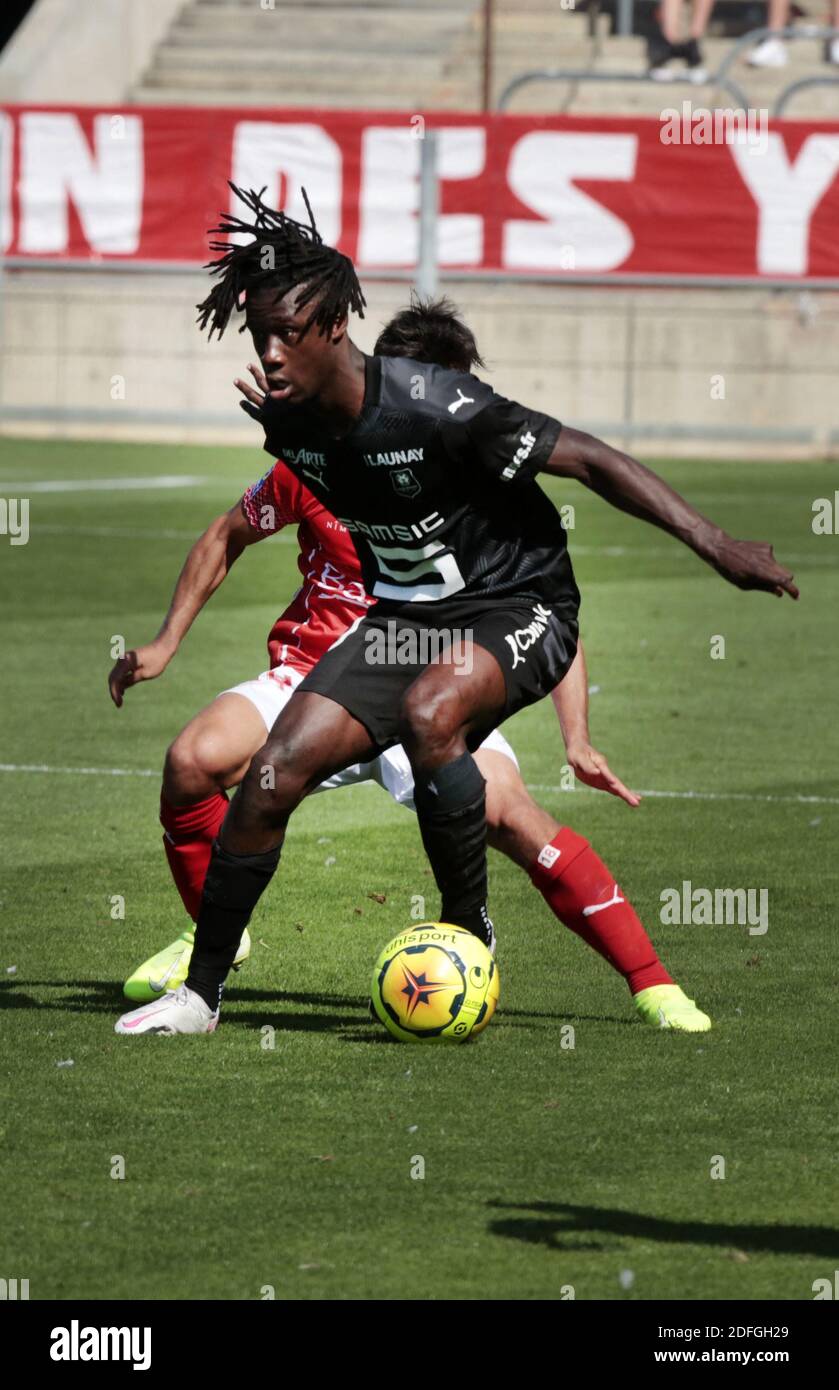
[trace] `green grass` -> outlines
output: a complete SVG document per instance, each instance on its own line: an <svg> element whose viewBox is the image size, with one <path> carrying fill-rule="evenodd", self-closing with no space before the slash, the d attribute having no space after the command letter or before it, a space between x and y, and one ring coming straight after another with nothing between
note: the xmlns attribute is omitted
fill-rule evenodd
<svg viewBox="0 0 839 1390"><path fill-rule="evenodd" d="M648 1031L637 1021L622 981L553 919L525 878L506 861L491 858L491 908L500 934L501 1010L483 1039L457 1050L391 1044L365 1015L369 969L381 945L407 922L413 893L437 910L414 819L370 786L312 799L294 818L280 875L254 917L252 963L229 987L221 1030L212 1038L121 1040L112 1031L129 969L182 928L183 915L160 849L156 777L2 772L2 1060L0 1276L29 1278L31 1298L258 1298L267 1284L282 1298L556 1298L571 1284L578 1299L804 1299L839 1263L836 1105L837 687L837 538L811 534L811 502L836 486L829 466L674 462L658 469L731 532L773 540L801 578L800 604L735 592L666 536L618 514L574 485L548 489L578 508L573 540L592 684L592 735L623 779L640 789L740 793L740 800L645 799L637 812L601 795L557 792L564 755L550 704L528 710L506 727L543 805L593 840L648 923L666 964L716 1020L714 1032L701 1038ZM118 713L105 694L112 636L139 644L155 632L189 541L263 469L257 451L1 441L0 493L28 479L201 474L193 489L32 493L30 542L15 548L1 536L3 764L157 770L170 737L218 691L263 669L265 632L295 585L295 544L279 540L249 551L197 624L165 678L131 693ZM682 883L769 889L769 932L752 938L743 926L661 926L660 893ZM726 660L710 660L710 638L726 637ZM111 920L110 898L125 897L125 921ZM125 1181L110 1178L113 1155L125 1157ZM715 1154L726 1158L725 1180L710 1179ZM410 1178L413 1156L425 1158L425 1180ZM263 1026L276 1028L275 1049L263 1049Z"/></svg>

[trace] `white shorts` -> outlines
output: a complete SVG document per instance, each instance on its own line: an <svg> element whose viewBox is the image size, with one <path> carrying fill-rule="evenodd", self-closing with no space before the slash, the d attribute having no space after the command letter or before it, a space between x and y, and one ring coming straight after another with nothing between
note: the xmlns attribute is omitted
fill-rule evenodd
<svg viewBox="0 0 839 1390"><path fill-rule="evenodd" d="M401 745L395 745L370 762L353 764L322 782L315 790L319 792L370 781L375 782L390 794L397 803L413 810L414 779L408 758ZM222 692L245 696L261 714L268 732L303 678L302 674L288 667L280 666ZM480 746L484 750L502 753L518 768L518 763L512 747L500 731L496 729L490 733Z"/></svg>

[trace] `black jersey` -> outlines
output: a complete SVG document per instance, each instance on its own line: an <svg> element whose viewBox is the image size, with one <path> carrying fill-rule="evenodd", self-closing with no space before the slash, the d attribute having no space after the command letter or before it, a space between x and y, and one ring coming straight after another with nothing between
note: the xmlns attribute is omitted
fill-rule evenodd
<svg viewBox="0 0 839 1390"><path fill-rule="evenodd" d="M348 433L336 439L311 408L267 401L259 414L266 431L266 450L283 460L351 534L359 555L367 593L384 603L434 603L453 598L497 599L512 595L546 599L575 615L579 601L560 515L533 477L549 456L562 426L555 419L502 397L475 376L407 358L368 356L362 412Z"/></svg>

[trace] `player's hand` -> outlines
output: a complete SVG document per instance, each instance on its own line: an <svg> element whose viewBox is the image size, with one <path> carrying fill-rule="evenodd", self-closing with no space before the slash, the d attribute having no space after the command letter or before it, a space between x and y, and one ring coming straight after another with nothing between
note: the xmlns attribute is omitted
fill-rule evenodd
<svg viewBox="0 0 839 1390"><path fill-rule="evenodd" d="M640 803L640 796L628 789L610 769L605 757L584 740L566 746L566 757L575 777L587 785L599 790L605 791L623 800L631 807L637 807Z"/></svg>
<svg viewBox="0 0 839 1390"><path fill-rule="evenodd" d="M244 398L239 403L242 409L253 418L260 422L260 413L265 402L269 389L267 380L260 366L254 363L249 363L247 368L256 383L256 388L245 380L238 378L234 379L234 384Z"/></svg>
<svg viewBox="0 0 839 1390"><path fill-rule="evenodd" d="M706 554L706 558L722 577L743 590L760 590L782 597L785 592L796 601L800 592L793 582L793 575L775 560L772 547L770 543L737 540L722 533L713 541Z"/></svg>
<svg viewBox="0 0 839 1390"><path fill-rule="evenodd" d="M153 679L160 675L168 664L173 652L159 643L153 642L145 646L127 651L116 663L110 673L108 680L110 696L117 708L122 707L125 690L142 681Z"/></svg>

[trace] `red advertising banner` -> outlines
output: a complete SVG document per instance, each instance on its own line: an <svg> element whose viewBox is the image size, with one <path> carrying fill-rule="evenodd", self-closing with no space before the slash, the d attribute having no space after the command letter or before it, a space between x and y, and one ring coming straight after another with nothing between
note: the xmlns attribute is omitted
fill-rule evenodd
<svg viewBox="0 0 839 1390"><path fill-rule="evenodd" d="M420 144L427 129L437 130L440 187L439 260L444 269L548 274L568 280L577 275L639 274L808 279L839 278L839 121L783 121L737 125L683 106L663 118L532 117L175 107L115 110L5 107L0 112L0 253L11 257L200 263L207 260L207 230L233 202L227 183L267 190L265 200L305 220L301 186L306 188L324 239L338 245L364 270L412 269L418 260Z"/></svg>

